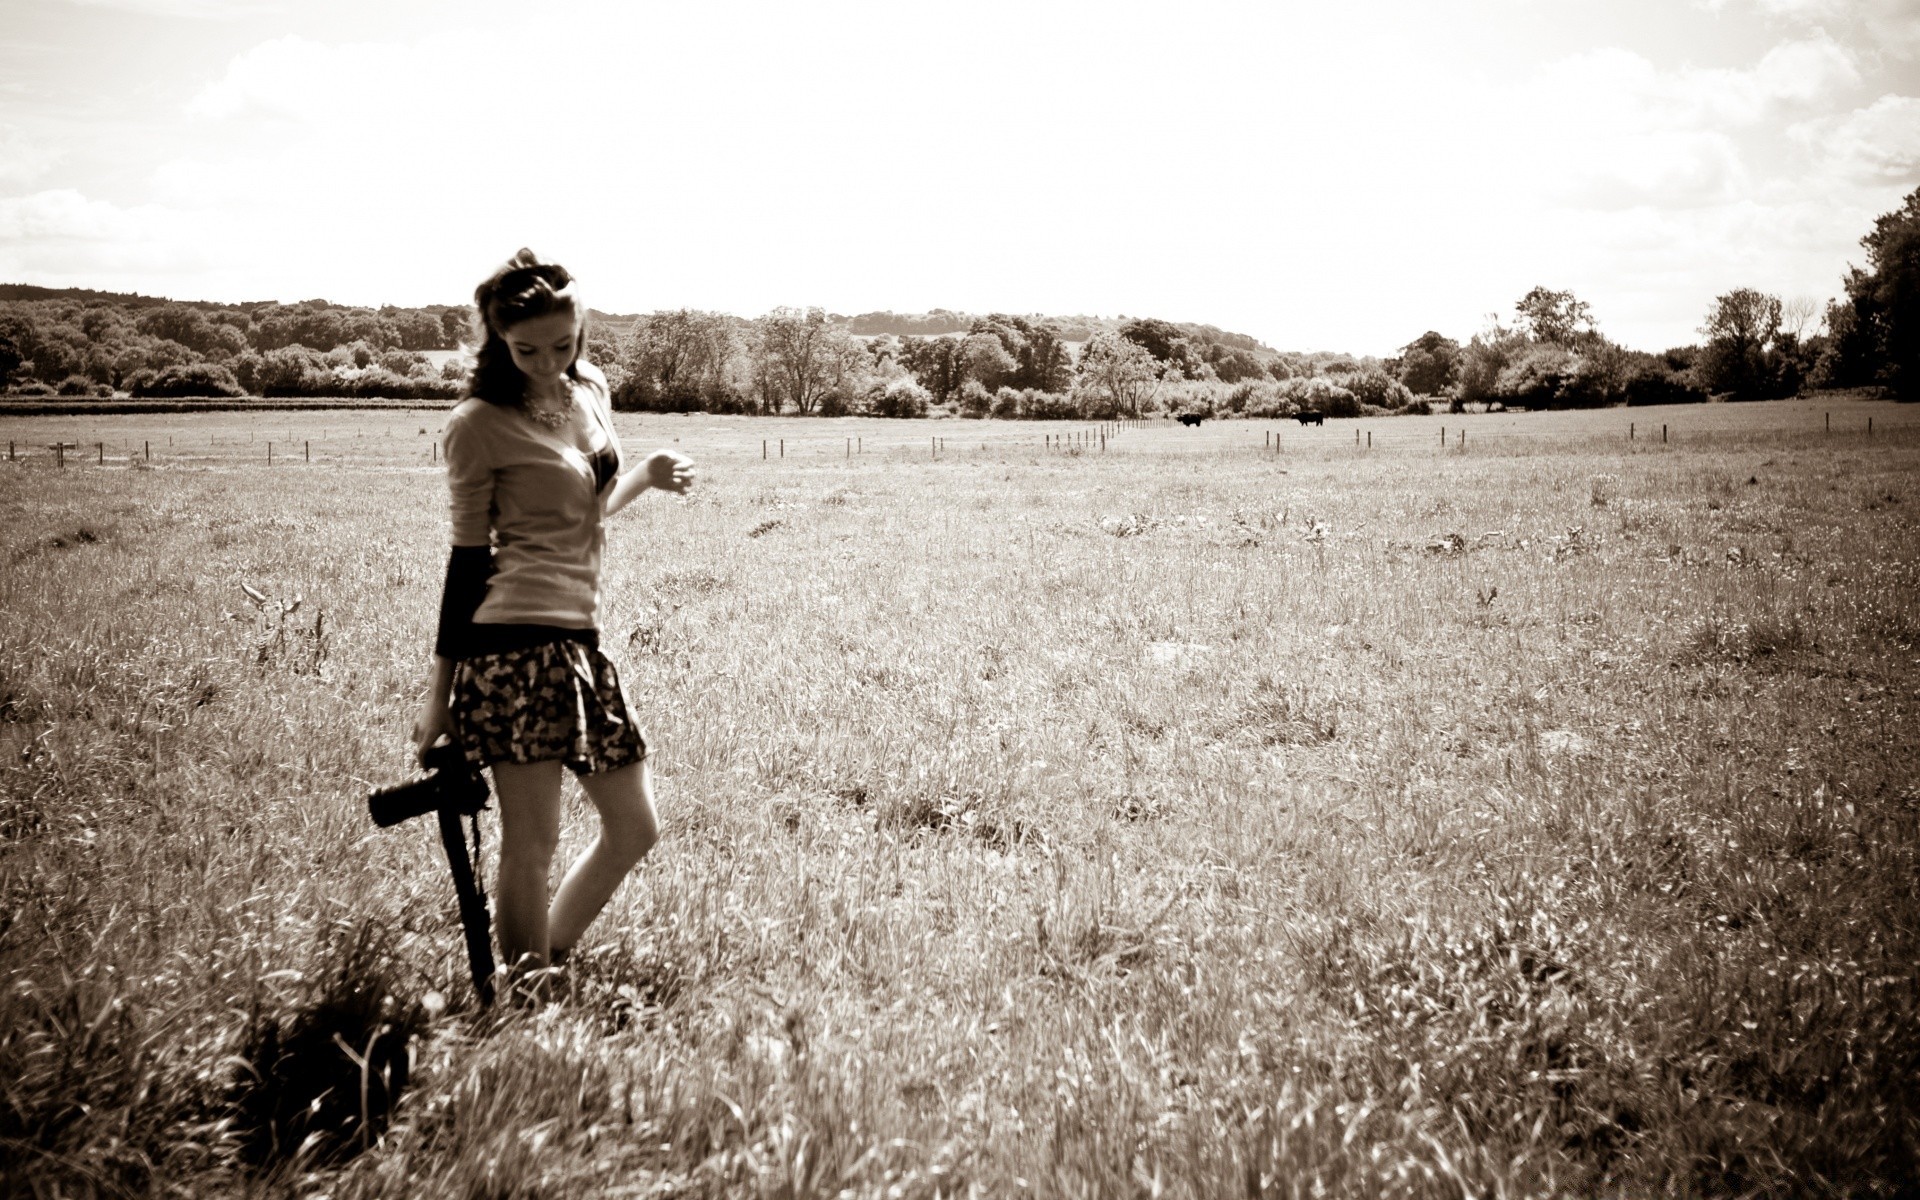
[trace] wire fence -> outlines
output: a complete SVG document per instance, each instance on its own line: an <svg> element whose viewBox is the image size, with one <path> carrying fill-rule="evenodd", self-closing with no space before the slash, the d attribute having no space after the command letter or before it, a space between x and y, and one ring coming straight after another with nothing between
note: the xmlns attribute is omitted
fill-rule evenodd
<svg viewBox="0 0 1920 1200"><path fill-rule="evenodd" d="M747 418L618 414L616 426L630 452L649 445L671 445L705 461L811 464L954 459L1017 453L1068 458L1188 454L1327 458L1370 455L1462 457L1484 454L1732 449L1747 446L1911 445L1920 437L1920 407L1860 402L1843 408L1799 402L1574 413L1515 413L1344 418L1308 425L1289 420L1221 419L1190 425L1163 418L1081 422ZM377 469L433 469L441 463L445 409L306 412L307 421L276 420L293 414L108 415L83 424L67 416L0 417L7 465L61 469L105 466L236 468L343 466Z"/></svg>

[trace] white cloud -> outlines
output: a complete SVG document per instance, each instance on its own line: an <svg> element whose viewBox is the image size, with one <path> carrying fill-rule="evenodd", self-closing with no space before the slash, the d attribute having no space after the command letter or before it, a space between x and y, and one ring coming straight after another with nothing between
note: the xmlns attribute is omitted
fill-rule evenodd
<svg viewBox="0 0 1920 1200"><path fill-rule="evenodd" d="M72 189L53 189L20 197L0 198L0 243L66 241L114 242L139 233L139 222L124 210L107 202L92 200Z"/></svg>
<svg viewBox="0 0 1920 1200"><path fill-rule="evenodd" d="M406 110L393 107L397 95L420 96L428 80L422 78L423 71L438 77L443 60L412 53L402 46L365 43L326 45L294 34L258 44L232 58L223 77L203 87L186 105L190 116L221 119L262 117L333 124L382 112L394 123L406 119Z"/></svg>
<svg viewBox="0 0 1920 1200"><path fill-rule="evenodd" d="M23 196L0 198L0 278L64 285L124 288L150 280L163 282L207 269L206 248L216 242L216 229L209 228L197 235L174 214L153 205L124 208L69 189L49 189Z"/></svg>
<svg viewBox="0 0 1920 1200"><path fill-rule="evenodd" d="M1905 183L1920 181L1920 98L1886 94L1867 107L1836 116L1798 123L1789 130L1790 135L1815 155L1827 170L1861 181Z"/></svg>
<svg viewBox="0 0 1920 1200"><path fill-rule="evenodd" d="M61 155L41 139L35 138L17 127L6 125L0 127L0 185L17 186L29 185L43 178L58 161Z"/></svg>

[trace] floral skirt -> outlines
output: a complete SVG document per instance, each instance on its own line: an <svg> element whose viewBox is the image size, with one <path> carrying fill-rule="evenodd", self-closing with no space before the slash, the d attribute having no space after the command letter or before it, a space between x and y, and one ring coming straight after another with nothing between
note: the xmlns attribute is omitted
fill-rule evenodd
<svg viewBox="0 0 1920 1200"><path fill-rule="evenodd" d="M624 696L614 666L598 648L573 640L559 640L521 649L459 660L455 668L450 706L455 739L475 766L560 760L577 775L612 771L644 760L647 746Z"/></svg>

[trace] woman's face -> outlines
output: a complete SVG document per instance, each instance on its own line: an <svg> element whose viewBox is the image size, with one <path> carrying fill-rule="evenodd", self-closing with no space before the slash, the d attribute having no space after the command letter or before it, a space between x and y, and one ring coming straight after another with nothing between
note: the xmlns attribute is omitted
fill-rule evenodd
<svg viewBox="0 0 1920 1200"><path fill-rule="evenodd" d="M502 333L514 365L533 382L540 383L557 382L576 357L580 323L578 316L574 311L560 310L540 317L530 318L505 328Z"/></svg>

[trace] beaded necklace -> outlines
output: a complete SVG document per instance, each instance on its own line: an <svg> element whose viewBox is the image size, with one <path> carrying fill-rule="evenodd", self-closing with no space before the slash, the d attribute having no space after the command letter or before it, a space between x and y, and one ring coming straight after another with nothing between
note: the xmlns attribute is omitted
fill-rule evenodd
<svg viewBox="0 0 1920 1200"><path fill-rule="evenodd" d="M572 384L570 380L565 384L564 397L565 407L552 410L534 407L530 402L523 401L523 411L534 422L549 429L557 431L567 423L572 414Z"/></svg>

